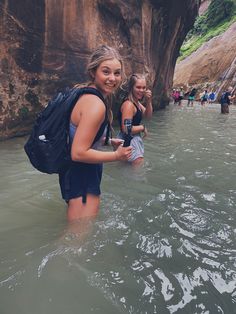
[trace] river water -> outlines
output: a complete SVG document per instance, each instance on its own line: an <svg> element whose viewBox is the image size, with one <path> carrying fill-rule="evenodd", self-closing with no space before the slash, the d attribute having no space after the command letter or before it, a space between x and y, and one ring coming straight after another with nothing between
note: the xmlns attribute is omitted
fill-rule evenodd
<svg viewBox="0 0 236 314"><path fill-rule="evenodd" d="M221 115L219 105L215 104L203 107L197 104L193 108L170 105L166 110L155 112L152 120L148 122L149 136L145 142L145 166L137 172L122 164L112 163L104 165L101 207L99 215L93 221L82 221L72 225L67 225L65 204L60 198L57 176L44 175L33 169L27 160L22 147L27 138L19 138L0 143L1 158L0 203L0 314L82 314L97 313L102 314L135 313L184 313L188 314L203 313L236 313L236 154L236 107L230 106L230 115Z"/></svg>

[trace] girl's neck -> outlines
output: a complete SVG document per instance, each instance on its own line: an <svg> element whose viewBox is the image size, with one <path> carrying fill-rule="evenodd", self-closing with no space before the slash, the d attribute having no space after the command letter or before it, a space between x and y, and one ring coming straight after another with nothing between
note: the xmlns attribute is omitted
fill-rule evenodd
<svg viewBox="0 0 236 314"><path fill-rule="evenodd" d="M88 86L96 89L103 95L104 99L106 99L108 95L102 92L94 83L90 83Z"/></svg>
<svg viewBox="0 0 236 314"><path fill-rule="evenodd" d="M134 102L136 106L140 109L141 102L139 101L141 100L135 99L134 98Z"/></svg>
<svg viewBox="0 0 236 314"><path fill-rule="evenodd" d="M134 97L133 96L133 100L136 105L139 106L140 102L140 100Z"/></svg>

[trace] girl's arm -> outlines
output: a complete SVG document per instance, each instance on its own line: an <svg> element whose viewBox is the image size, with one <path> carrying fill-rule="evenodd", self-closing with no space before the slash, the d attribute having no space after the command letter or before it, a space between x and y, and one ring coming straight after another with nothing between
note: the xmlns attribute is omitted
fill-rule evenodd
<svg viewBox="0 0 236 314"><path fill-rule="evenodd" d="M144 106L142 105L144 112L143 110L144 116L145 118L149 119L151 118L153 113L152 98L152 94L151 90L146 90L145 95L146 102L146 106Z"/></svg>
<svg viewBox="0 0 236 314"><path fill-rule="evenodd" d="M117 151L113 152L107 152L95 150L91 148L94 139L105 117L105 107L103 102L99 98L94 95L84 95L79 100L76 105L72 113L71 117L73 122L75 121L77 126L76 132L72 144L71 153L71 157L73 161L77 161L89 163L94 163L109 162L119 160L127 160L132 152L130 147L127 149L120 146Z"/></svg>
<svg viewBox="0 0 236 314"><path fill-rule="evenodd" d="M121 110L122 114L122 132L126 132L126 130L124 124L124 120L127 119L133 119L133 117L135 113L135 107L131 101L127 100L122 104ZM131 132L133 135L144 131L145 128L144 125L140 125L136 126L132 126L132 128Z"/></svg>

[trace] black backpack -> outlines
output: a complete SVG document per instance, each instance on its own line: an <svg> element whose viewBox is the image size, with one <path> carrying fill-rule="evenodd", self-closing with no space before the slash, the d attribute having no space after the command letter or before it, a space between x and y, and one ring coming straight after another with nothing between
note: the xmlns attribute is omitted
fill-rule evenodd
<svg viewBox="0 0 236 314"><path fill-rule="evenodd" d="M226 94L226 92L223 92L221 95L220 100L220 104L222 104L227 103Z"/></svg>
<svg viewBox="0 0 236 314"><path fill-rule="evenodd" d="M70 115L79 97L84 94L92 94L97 96L105 103L103 96L97 89L90 87L84 87L82 88L76 88L68 89L64 92L60 92L48 103L47 107L40 112L33 127L31 134L24 147L26 153L32 165L38 170L44 173L52 174L55 173L59 173L67 168L71 161L70 153L69 132Z"/></svg>

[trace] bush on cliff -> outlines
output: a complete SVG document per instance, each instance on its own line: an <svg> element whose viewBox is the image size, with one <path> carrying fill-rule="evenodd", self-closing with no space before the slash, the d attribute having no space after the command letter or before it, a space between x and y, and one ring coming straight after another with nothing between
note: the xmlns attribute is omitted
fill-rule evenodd
<svg viewBox="0 0 236 314"><path fill-rule="evenodd" d="M232 23L236 21L236 0L212 0L206 12L202 15L198 16L196 20L193 28L188 34L185 41L180 50L180 55L179 60L183 60L185 58L200 47L203 43L220 34L224 32Z"/></svg>

